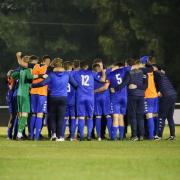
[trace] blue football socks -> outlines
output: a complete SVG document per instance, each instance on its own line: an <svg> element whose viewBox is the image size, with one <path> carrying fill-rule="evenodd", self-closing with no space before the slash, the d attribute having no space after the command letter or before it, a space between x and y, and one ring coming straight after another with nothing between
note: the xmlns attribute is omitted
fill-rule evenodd
<svg viewBox="0 0 180 180"><path fill-rule="evenodd" d="M33 139L34 137L34 127L35 129L36 116L31 116L30 125L30 138Z"/></svg>
<svg viewBox="0 0 180 180"><path fill-rule="evenodd" d="M75 119L71 119L70 133L72 135L70 135L72 140L73 138L74 140L76 129L76 119L74 118Z"/></svg>
<svg viewBox="0 0 180 180"><path fill-rule="evenodd" d="M154 119L153 118L149 118L150 119L147 119L148 133L148 137L149 139L153 139L154 137Z"/></svg>
<svg viewBox="0 0 180 180"><path fill-rule="evenodd" d="M40 139L40 135L42 126L42 118L38 117L36 119L35 126L36 130L35 139L38 140Z"/></svg>
<svg viewBox="0 0 180 180"><path fill-rule="evenodd" d="M98 138L102 137L101 136L101 118L96 118L96 130Z"/></svg>
<svg viewBox="0 0 180 180"><path fill-rule="evenodd" d="M119 136L120 140L123 140L124 136L124 126L119 126Z"/></svg>

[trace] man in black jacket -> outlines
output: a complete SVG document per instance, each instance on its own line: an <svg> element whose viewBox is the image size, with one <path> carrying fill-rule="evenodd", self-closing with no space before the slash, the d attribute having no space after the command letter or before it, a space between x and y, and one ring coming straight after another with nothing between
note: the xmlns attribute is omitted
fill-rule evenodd
<svg viewBox="0 0 180 180"><path fill-rule="evenodd" d="M156 140L161 140L163 135L163 132L165 124L165 121L167 118L170 131L170 138L169 136L168 140L174 140L175 138L175 129L174 120L173 118L177 94L173 86L168 78L164 72L160 71L159 67L156 65L153 66L154 72L156 85L159 96L160 96L159 101L159 118L158 133L158 137L155 137Z"/></svg>

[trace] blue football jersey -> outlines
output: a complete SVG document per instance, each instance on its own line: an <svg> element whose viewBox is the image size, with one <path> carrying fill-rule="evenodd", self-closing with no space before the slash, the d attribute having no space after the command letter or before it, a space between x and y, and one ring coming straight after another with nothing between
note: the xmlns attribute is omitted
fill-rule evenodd
<svg viewBox="0 0 180 180"><path fill-rule="evenodd" d="M94 115L98 116L105 115L109 115L110 113L110 96L109 89L106 90L102 92L96 93L95 94L94 112ZM98 89L102 87L103 85L104 87L104 83L100 82L95 80L94 85L94 89ZM97 77L99 80L102 76L102 72L98 72L100 73L97 73Z"/></svg>
<svg viewBox="0 0 180 180"><path fill-rule="evenodd" d="M80 70L75 72L73 78L74 76L75 81L78 83L78 87L76 93L77 91L77 98L84 98L89 97L87 98L92 97L93 99L94 93L94 80L98 80L97 75L96 73L89 70Z"/></svg>
<svg viewBox="0 0 180 180"><path fill-rule="evenodd" d="M97 80L98 80L97 74L89 70L80 70L75 72L73 78L74 76L75 81L78 83L78 87L76 91L76 106L77 116L81 117L79 116L86 117L84 116L91 117L92 119L94 108L94 81Z"/></svg>
<svg viewBox="0 0 180 180"><path fill-rule="evenodd" d="M105 85L103 84L105 83L98 81L99 80L102 76L102 72L98 72L96 76L97 79L99 79L94 81L94 88L95 90L100 88ZM102 92L96 93L94 94L96 95L105 95L105 93L108 97L109 95L109 89L106 90Z"/></svg>
<svg viewBox="0 0 180 180"><path fill-rule="evenodd" d="M68 105L75 105L76 90L69 82L67 86L68 100ZM71 77L72 76L74 75L74 71L67 71Z"/></svg>
<svg viewBox="0 0 180 180"><path fill-rule="evenodd" d="M94 89L97 89L103 86L104 83L100 82L95 80L94 85ZM98 79L100 79L102 75L102 72L97 72L99 73L94 72L96 75Z"/></svg>
<svg viewBox="0 0 180 180"><path fill-rule="evenodd" d="M107 68L106 71L106 77L109 75L112 70L112 68Z"/></svg>
<svg viewBox="0 0 180 180"><path fill-rule="evenodd" d="M128 67L122 67L124 68L120 68L110 72L108 76L107 75L107 80L109 80L110 84L110 88L114 88L121 84L123 80L123 79L125 76L126 72L130 70L130 68ZM127 87L125 87L120 91L116 91L115 93L111 94L112 96L117 97L120 95L121 96L127 96Z"/></svg>

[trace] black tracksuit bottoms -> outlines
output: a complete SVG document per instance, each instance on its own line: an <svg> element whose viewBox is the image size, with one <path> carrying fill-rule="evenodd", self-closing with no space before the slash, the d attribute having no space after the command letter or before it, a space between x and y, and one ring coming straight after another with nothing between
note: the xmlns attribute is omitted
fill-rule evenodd
<svg viewBox="0 0 180 180"><path fill-rule="evenodd" d="M64 119L66 111L67 99L68 98L64 96L58 97L51 97L51 95L48 99L49 103L48 101L48 109L49 121L52 135L54 133L56 133L57 138L58 138L62 137L62 132L64 123Z"/></svg>
<svg viewBox="0 0 180 180"><path fill-rule="evenodd" d="M131 125L131 129L132 137L138 137L136 136L144 137L144 96L128 96L128 103L127 107L128 115L128 119Z"/></svg>
<svg viewBox="0 0 180 180"><path fill-rule="evenodd" d="M159 98L159 117L158 132L158 136L161 137L162 137L165 124L165 120L167 119L170 131L170 136L175 136L175 128L173 116L174 114L175 105L177 97L176 95L170 95L172 96L168 96Z"/></svg>

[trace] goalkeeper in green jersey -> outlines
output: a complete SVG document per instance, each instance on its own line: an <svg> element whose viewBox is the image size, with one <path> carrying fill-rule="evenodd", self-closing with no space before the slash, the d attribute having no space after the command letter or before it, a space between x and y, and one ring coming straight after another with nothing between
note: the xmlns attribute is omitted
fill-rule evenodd
<svg viewBox="0 0 180 180"><path fill-rule="evenodd" d="M22 139L22 133L25 128L27 122L28 116L28 115L30 112L30 94L29 94L31 86L31 82L33 79L40 78L47 78L47 75L34 75L31 73L31 69L27 68L21 68L20 71L14 71L11 76L12 76L13 79L18 79L19 81L17 96L18 109L19 121L18 126L18 130L17 139ZM22 54L23 53L19 52L15 54L17 55L16 56L19 64L21 65L24 63L28 63L29 61L29 56L23 56L22 58Z"/></svg>

